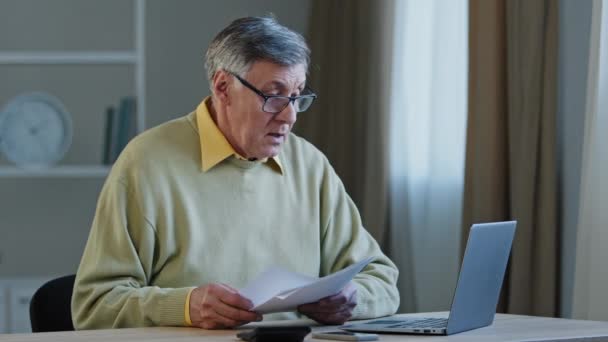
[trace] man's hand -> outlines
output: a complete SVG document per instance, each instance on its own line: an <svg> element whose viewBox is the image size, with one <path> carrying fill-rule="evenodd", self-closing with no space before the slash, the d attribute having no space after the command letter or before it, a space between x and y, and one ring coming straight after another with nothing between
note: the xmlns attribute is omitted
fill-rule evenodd
<svg viewBox="0 0 608 342"><path fill-rule="evenodd" d="M339 293L322 299L315 303L305 304L298 307L298 311L303 314L322 324L337 325L342 324L351 318L353 310L357 304L356 294L357 290L353 282L349 282Z"/></svg>
<svg viewBox="0 0 608 342"><path fill-rule="evenodd" d="M240 295L238 291L227 285L214 283L199 287L192 291L189 304L190 316L193 326L199 327L205 329L214 329L231 328L254 321L258 321L262 320L262 316L255 312L249 311L253 305L250 300Z"/></svg>

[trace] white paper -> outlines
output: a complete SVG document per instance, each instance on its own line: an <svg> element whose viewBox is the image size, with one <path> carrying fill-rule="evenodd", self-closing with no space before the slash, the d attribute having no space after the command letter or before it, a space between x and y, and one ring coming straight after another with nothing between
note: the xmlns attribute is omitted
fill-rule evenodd
<svg viewBox="0 0 608 342"><path fill-rule="evenodd" d="M291 272L278 267L271 267L259 275L244 288L238 292L253 302L254 307L269 300L276 295L279 295L289 290L293 289L312 283L319 279Z"/></svg>
<svg viewBox="0 0 608 342"><path fill-rule="evenodd" d="M366 266L372 261L371 257L363 260L333 274L320 278L316 278L292 272L276 267L269 268L239 291L241 295L245 296L253 302L254 306L252 310L263 314L275 312L291 311L295 310L298 305L315 302L323 298L336 294L345 286Z"/></svg>

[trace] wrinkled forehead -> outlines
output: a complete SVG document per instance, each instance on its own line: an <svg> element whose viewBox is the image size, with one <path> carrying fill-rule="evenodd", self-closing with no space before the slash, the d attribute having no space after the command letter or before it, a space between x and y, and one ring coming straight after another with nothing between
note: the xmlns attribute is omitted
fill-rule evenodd
<svg viewBox="0 0 608 342"><path fill-rule="evenodd" d="M256 61L251 66L245 75L248 80L261 84L276 83L291 88L297 88L302 86L306 81L306 64L299 64L288 66L281 65L267 61Z"/></svg>

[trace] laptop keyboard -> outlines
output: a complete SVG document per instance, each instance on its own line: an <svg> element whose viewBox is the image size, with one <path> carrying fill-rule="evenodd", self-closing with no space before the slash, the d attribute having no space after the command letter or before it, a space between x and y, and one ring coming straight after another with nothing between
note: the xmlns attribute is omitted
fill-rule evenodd
<svg viewBox="0 0 608 342"><path fill-rule="evenodd" d="M411 328L415 329L426 328L445 328L447 325L447 318L429 318L427 319L419 319L403 321L399 322L399 323L387 326L389 328L406 328L410 329Z"/></svg>

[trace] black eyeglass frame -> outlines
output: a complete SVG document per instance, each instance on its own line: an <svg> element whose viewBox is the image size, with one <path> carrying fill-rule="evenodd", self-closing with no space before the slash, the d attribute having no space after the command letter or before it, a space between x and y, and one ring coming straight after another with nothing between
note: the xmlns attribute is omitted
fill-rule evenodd
<svg viewBox="0 0 608 342"><path fill-rule="evenodd" d="M305 87L304 91L309 91L312 93L303 95L295 96L271 95L265 94L247 81L236 74L232 72L228 72L241 82L243 85L264 99L264 102L262 106L262 110L267 113L273 114L277 114L283 111L290 103L294 104L297 99L304 98L312 98L311 104L303 111L297 110L297 112L303 112L307 110L312 104L317 97L313 90L307 86ZM265 110L266 105L267 101L272 98L284 98L290 100L286 104L281 110L274 112L269 111Z"/></svg>

